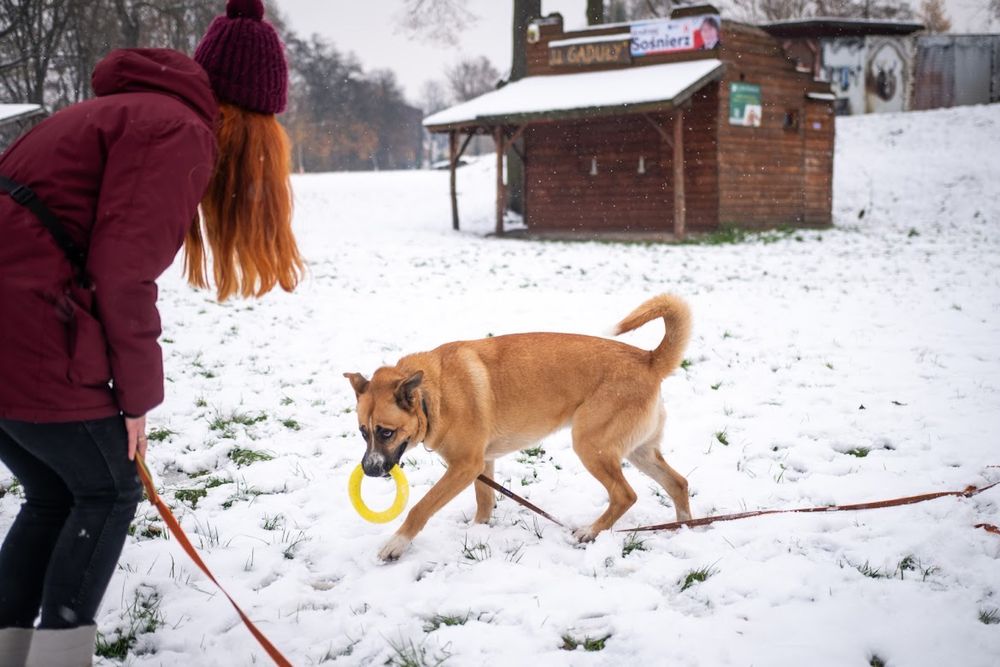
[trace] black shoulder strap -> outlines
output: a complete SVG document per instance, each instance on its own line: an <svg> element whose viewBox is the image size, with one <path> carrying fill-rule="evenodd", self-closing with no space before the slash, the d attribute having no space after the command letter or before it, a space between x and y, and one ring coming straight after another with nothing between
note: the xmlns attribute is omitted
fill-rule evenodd
<svg viewBox="0 0 1000 667"><path fill-rule="evenodd" d="M90 285L86 275L86 256L83 250L73 241L62 224L52 211L37 197L34 191L27 187L0 175L0 190L6 191L14 201L31 211L47 229L56 243L64 253L76 272L78 283L82 286Z"/></svg>

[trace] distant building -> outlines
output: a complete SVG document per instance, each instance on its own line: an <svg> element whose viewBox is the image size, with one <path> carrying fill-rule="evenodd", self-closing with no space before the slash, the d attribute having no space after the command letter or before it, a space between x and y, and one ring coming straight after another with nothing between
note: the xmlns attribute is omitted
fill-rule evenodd
<svg viewBox="0 0 1000 667"><path fill-rule="evenodd" d="M708 232L730 224L758 228L786 225L823 226L831 225L831 207L835 98L826 82L815 81L812 71L798 68L777 39L755 26L721 19L716 8L706 5L674 9L671 18L594 26L567 33L559 14L540 19L528 26L527 77L423 119L428 131L449 134L453 166L471 137L480 134L492 135L497 147L497 233L502 233L506 198L502 155L523 137L524 187L524 221L530 233L590 234L594 232L653 233L682 238L689 232ZM453 225L458 226L455 166L451 170Z"/></svg>
<svg viewBox="0 0 1000 667"><path fill-rule="evenodd" d="M902 111L994 102L1000 101L1000 35L922 35L923 25L915 22L837 18L814 18L773 22L760 27L782 41L783 46L801 67L810 69L816 77L829 82L835 96L837 114L853 114Z"/></svg>
<svg viewBox="0 0 1000 667"><path fill-rule="evenodd" d="M924 29L921 23L862 19L818 18L774 22L760 26L768 33L782 40L783 46L801 66L810 70L817 79L829 82L836 99L837 115L904 110L909 109L912 92L915 43L911 36Z"/></svg>

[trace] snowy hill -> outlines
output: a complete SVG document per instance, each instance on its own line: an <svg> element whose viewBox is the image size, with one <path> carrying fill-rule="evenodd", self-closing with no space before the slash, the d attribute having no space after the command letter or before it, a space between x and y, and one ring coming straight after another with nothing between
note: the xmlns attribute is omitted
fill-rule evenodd
<svg viewBox="0 0 1000 667"><path fill-rule="evenodd" d="M481 665L865 665L995 665L1000 648L1000 616L1000 538L974 524L1000 524L1000 491L876 511L758 518L671 533L605 533L588 547L506 499L499 501L492 526L469 526L475 500L470 488L435 516L398 563L380 565L375 554L402 519L381 526L365 523L350 509L346 480L363 453L345 370L365 372L445 341L519 331L553 330L600 335L649 295L670 290L689 299L696 323L685 366L662 385L669 416L663 450L668 461L690 480L694 515L867 501L979 485L999 478L1000 411L1000 105L838 119L834 230L762 235L739 244L674 246L534 242L483 238L492 225L493 167L489 159L458 171L463 232L451 232L446 171L296 176L297 230L309 264L309 279L296 294L220 305L183 285L176 267L160 286L168 401L152 417L151 464L164 493L226 587L295 664L412 664ZM101 613L101 632L135 634L128 665L248 665L268 662L224 600L164 534L154 509L144 504ZM605 492L572 455L568 433L558 433L531 455L513 455L497 462L497 479L571 525L589 523L606 504ZM673 510L639 471L627 469L639 499L617 527L672 521ZM420 449L405 457L413 505L443 473L438 458ZM651 323L624 340L651 349L663 334ZM0 532L6 529L19 502L16 490L0 498ZM372 505L387 504L388 482L364 485Z"/></svg>

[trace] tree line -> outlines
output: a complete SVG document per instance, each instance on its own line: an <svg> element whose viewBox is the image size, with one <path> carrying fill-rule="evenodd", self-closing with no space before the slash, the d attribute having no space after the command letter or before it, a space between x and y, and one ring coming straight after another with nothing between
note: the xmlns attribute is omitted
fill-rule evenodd
<svg viewBox="0 0 1000 667"><path fill-rule="evenodd" d="M168 47L190 54L223 4L218 0L0 0L0 99L6 102L42 104L50 113L94 95L89 80L95 64L114 48ZM294 142L293 163L301 171L419 167L422 159L422 110L407 104L401 87L391 71L380 70L365 72L355 58L338 52L334 46L320 37L303 38L289 29L275 1L267 1L267 18L285 41L290 69L289 109L279 117ZM0 147L5 146L12 137L0 137Z"/></svg>

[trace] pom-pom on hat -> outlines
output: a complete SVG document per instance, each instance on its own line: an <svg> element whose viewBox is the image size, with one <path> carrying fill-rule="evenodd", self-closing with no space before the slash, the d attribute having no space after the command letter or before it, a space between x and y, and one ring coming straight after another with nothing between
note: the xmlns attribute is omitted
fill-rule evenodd
<svg viewBox="0 0 1000 667"><path fill-rule="evenodd" d="M213 89L220 101L229 103L247 110L262 113L280 113L285 109L287 100L288 72L283 44L271 24L263 20L264 8L262 0L227 0L226 15L214 19L195 51L194 59L207 71Z"/></svg>

